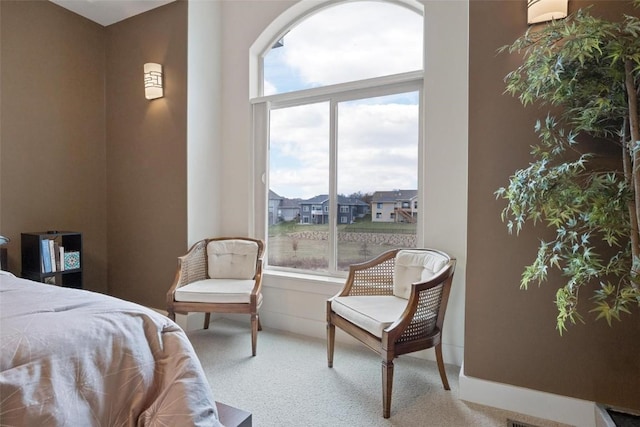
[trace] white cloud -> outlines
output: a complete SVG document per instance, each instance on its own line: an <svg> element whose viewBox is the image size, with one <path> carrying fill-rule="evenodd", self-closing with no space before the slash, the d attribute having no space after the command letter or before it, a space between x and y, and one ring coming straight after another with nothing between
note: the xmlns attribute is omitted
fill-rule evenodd
<svg viewBox="0 0 640 427"><path fill-rule="evenodd" d="M422 69L422 16L406 8L392 4L372 1L346 3L324 9L305 19L284 37L284 47L272 50L265 59L265 95L315 86L320 86ZM417 189L418 109L416 98L412 104L397 103L395 97L339 103L338 134L338 192L345 194L397 189ZM271 163L269 175L271 189L282 196L308 198L328 193L329 145L329 103L316 104L271 111Z"/></svg>
<svg viewBox="0 0 640 427"><path fill-rule="evenodd" d="M265 96L277 93L277 89L276 86L267 80L266 81L265 79L264 84L263 92Z"/></svg>
<svg viewBox="0 0 640 427"><path fill-rule="evenodd" d="M328 103L315 104L271 111L270 149L271 165L269 176L269 185L272 190L284 197L292 198L296 197L309 198L319 194L328 194L329 146L329 126Z"/></svg>
<svg viewBox="0 0 640 427"><path fill-rule="evenodd" d="M283 61L295 71L304 82L314 85L325 85L354 80L415 70L422 68L422 17L415 12L401 6L379 2L352 2L325 9L303 21L289 32L284 39Z"/></svg>
<svg viewBox="0 0 640 427"><path fill-rule="evenodd" d="M347 194L359 191L372 192L377 190L406 189L416 189L418 142L418 105L392 104L374 105L352 104L342 108L339 117L338 150L338 159L339 192Z"/></svg>
<svg viewBox="0 0 640 427"><path fill-rule="evenodd" d="M346 194L396 189L417 189L418 105L392 104L371 105L364 103L344 103L339 108L338 131L338 192ZM292 198L296 197L307 198L328 193L329 143L329 128L328 105L324 103L272 111L271 123L271 147L272 163L270 173L270 188L282 196Z"/></svg>

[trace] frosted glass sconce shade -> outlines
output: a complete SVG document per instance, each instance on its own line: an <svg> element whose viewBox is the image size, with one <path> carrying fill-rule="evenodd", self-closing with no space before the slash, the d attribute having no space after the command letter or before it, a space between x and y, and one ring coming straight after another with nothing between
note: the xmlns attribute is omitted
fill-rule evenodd
<svg viewBox="0 0 640 427"><path fill-rule="evenodd" d="M155 63L144 63L144 75L145 97L150 100L158 98L163 97L163 80L162 65Z"/></svg>
<svg viewBox="0 0 640 427"><path fill-rule="evenodd" d="M568 11L568 0L527 0L528 24L532 24L559 19L566 18Z"/></svg>

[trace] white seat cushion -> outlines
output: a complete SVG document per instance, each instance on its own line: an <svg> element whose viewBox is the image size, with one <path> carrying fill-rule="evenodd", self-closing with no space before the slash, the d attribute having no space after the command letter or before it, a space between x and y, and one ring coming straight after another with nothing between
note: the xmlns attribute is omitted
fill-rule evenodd
<svg viewBox="0 0 640 427"><path fill-rule="evenodd" d="M395 296L408 299L411 293L411 287L412 283L423 282L429 279L446 266L448 259L444 256L435 252L420 250L401 250L396 255L393 280L394 286L393 293Z"/></svg>
<svg viewBox="0 0 640 427"><path fill-rule="evenodd" d="M332 310L337 314L377 337L381 339L383 330L389 326L401 316L407 306L408 300L394 296L389 295L379 296L353 296L337 297L333 299L331 306Z"/></svg>
<svg viewBox="0 0 640 427"><path fill-rule="evenodd" d="M232 239L230 240L218 240L210 241L207 246L208 268L208 274L209 278L222 279L254 279L256 272L258 246L256 242L243 240Z"/></svg>
<svg viewBox="0 0 640 427"><path fill-rule="evenodd" d="M205 279L194 282L176 289L175 296L175 300L181 302L221 303L250 303L250 294L255 284L255 280L219 279ZM258 305L261 303L262 295L258 294Z"/></svg>

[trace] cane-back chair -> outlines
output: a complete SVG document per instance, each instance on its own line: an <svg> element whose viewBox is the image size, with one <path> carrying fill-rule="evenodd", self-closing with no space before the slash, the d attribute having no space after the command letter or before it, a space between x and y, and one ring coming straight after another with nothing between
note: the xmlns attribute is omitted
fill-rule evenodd
<svg viewBox="0 0 640 427"><path fill-rule="evenodd" d="M333 367L335 331L336 326L354 337L382 356L382 376L383 418L389 418L390 414L393 380L394 358L400 355L434 347L439 372L445 391L450 389L443 361L441 343L443 325L455 267L456 260L442 251L431 249L395 249L383 253L370 261L350 266L349 275L342 290L327 301L327 348L328 366Z"/></svg>
<svg viewBox="0 0 640 427"><path fill-rule="evenodd" d="M186 314L190 312L205 312L204 329L208 329L210 321L210 313L246 313L251 315L251 332L252 356L256 356L257 334L261 327L258 311L262 302L261 288L262 284L262 271L264 244L262 240L243 237L221 237L201 240L193 245L186 254L178 258L178 265L175 279L167 294L167 305L168 317L175 321L175 313Z"/></svg>

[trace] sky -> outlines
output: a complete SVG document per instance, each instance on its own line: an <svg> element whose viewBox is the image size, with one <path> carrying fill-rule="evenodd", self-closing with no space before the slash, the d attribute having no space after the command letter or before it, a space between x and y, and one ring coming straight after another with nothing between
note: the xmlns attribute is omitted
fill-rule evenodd
<svg viewBox="0 0 640 427"><path fill-rule="evenodd" d="M342 4L324 9L294 26L283 38L284 46L270 51L265 58L265 95L422 69L422 17L417 13L402 6L372 1L361 1ZM418 93L411 93L340 103L338 109L338 192L347 195L357 192L368 193L378 190L417 189L418 119ZM328 193L329 143L329 111L328 102L271 111L270 169L269 180L271 189L283 197L294 198L308 198Z"/></svg>

